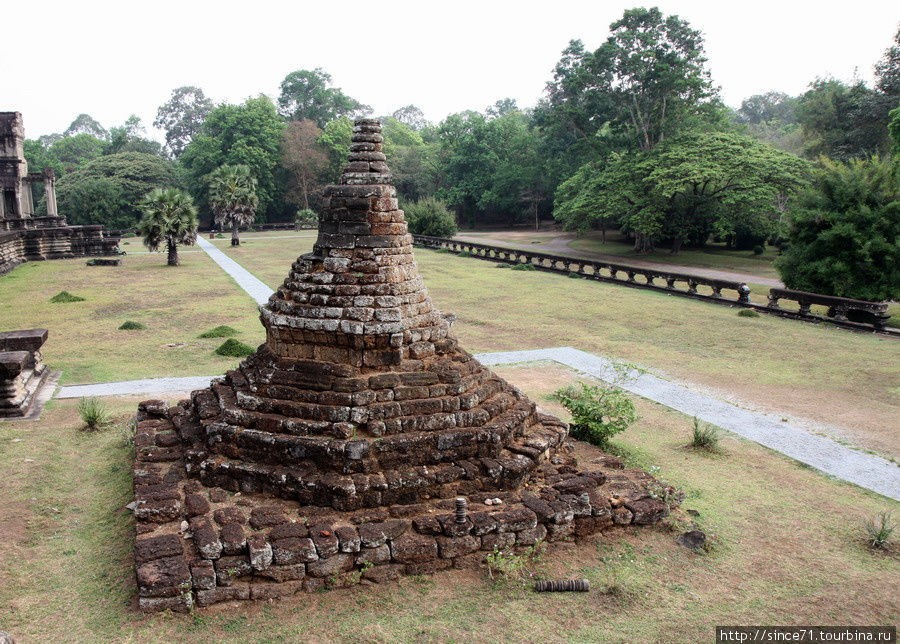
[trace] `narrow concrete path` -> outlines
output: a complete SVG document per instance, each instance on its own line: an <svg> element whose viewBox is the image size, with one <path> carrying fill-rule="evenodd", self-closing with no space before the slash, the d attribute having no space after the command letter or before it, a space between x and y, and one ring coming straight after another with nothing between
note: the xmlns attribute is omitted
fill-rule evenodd
<svg viewBox="0 0 900 644"><path fill-rule="evenodd" d="M238 285L254 299L258 305L264 305L274 291L233 260L207 240L198 235L197 243L210 257L216 263L236 281Z"/></svg>
<svg viewBox="0 0 900 644"><path fill-rule="evenodd" d="M181 377L146 379L81 385L62 386L56 396L58 398L73 398L107 396L120 396L154 394L191 391L207 387L214 376L201 376L197 377Z"/></svg>
<svg viewBox="0 0 900 644"><path fill-rule="evenodd" d="M855 484L896 500L900 500L900 467L883 458L855 450L826 437L811 434L791 422L784 422L777 416L748 410L651 375L633 371L626 382L618 384L624 389L744 437L835 477ZM498 365L547 360L554 361L596 378L608 381L615 376L614 363L606 359L569 347L482 354L476 356L484 365Z"/></svg>

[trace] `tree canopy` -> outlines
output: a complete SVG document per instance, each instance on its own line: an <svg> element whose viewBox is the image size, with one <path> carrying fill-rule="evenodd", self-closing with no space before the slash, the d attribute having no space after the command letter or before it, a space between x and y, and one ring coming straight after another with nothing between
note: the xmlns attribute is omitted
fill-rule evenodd
<svg viewBox="0 0 900 644"><path fill-rule="evenodd" d="M725 236L736 234L741 226L756 225L764 228L764 218L774 210L774 200L777 195L794 192L803 185L807 164L801 159L741 135L719 132L691 132L666 141L650 151L614 153L601 164L585 165L557 190L556 215L568 229L584 230L596 224L614 222L636 235L636 250L647 250L659 240L672 240L674 252L684 243L702 245L714 230Z"/></svg>
<svg viewBox="0 0 900 644"><path fill-rule="evenodd" d="M280 114L289 120L296 121L307 119L314 121L319 127L324 127L330 121L343 116L354 116L369 112L371 108L344 94L340 88L331 87L332 77L320 68L312 70L299 70L289 73L281 83L278 103Z"/></svg>
<svg viewBox="0 0 900 644"><path fill-rule="evenodd" d="M160 246L165 245L167 249L167 262L169 266L177 266L179 262L177 248L178 244L193 245L196 239L198 223L196 209L189 194L176 188L154 189L142 199L139 206L143 214L138 226L145 246L152 251L158 250Z"/></svg>
<svg viewBox="0 0 900 644"><path fill-rule="evenodd" d="M213 104L199 87L191 86L182 86L173 90L170 99L158 108L157 115L153 123L154 127L164 130L166 141L166 148L173 157L179 157L191 141L199 132L205 120L213 108Z"/></svg>
<svg viewBox="0 0 900 644"><path fill-rule="evenodd" d="M248 226L253 222L258 204L257 182L247 166L241 165L232 166L224 164L209 175L209 201L216 225L232 230L232 245L240 245L238 233L239 228Z"/></svg>
<svg viewBox="0 0 900 644"><path fill-rule="evenodd" d="M155 188L161 188L176 185L176 175L172 164L158 156L134 152L126 152L118 154L102 156L87 163L82 167L66 174L57 181L58 205L60 214L67 217L71 224L101 224L111 229L125 229L134 227L140 218L141 212L138 205L143 196Z"/></svg>
<svg viewBox="0 0 900 644"><path fill-rule="evenodd" d="M179 160L189 175L195 200L203 211L209 212L208 189L208 175L222 165L246 165L258 182L257 190L260 214L278 216L283 210L282 196L284 191L280 167L282 135L285 125L278 115L273 103L265 96L247 99L242 105L223 104L217 107L208 115L199 133L186 148Z"/></svg>

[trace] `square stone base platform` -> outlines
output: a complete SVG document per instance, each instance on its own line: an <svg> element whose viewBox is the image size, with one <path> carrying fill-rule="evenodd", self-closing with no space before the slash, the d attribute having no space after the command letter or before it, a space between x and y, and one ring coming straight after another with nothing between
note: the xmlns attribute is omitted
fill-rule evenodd
<svg viewBox="0 0 900 644"><path fill-rule="evenodd" d="M540 467L527 483L513 492L475 492L467 495L468 509L464 522L457 521L454 498L429 500L421 503L343 512L263 495L208 487L187 475L180 435L170 420L166 403L148 400L139 405L134 473L136 532L135 553L139 606L144 611L174 610L184 611L222 601L268 599L357 583L362 579L387 584L403 575L431 574L449 568L480 567L491 552L516 550L538 543L583 538L616 525L653 524L668 515L669 507L646 490L653 478L643 471L623 468L620 460L612 456L599 459L587 470L562 452ZM483 464L460 462L461 467L471 467L474 478Z"/></svg>

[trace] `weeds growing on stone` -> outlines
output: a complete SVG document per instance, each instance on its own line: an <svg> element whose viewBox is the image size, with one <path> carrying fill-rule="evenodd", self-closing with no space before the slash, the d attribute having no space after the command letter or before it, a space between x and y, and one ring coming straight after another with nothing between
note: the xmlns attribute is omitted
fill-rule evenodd
<svg viewBox="0 0 900 644"><path fill-rule="evenodd" d="M215 353L222 356L231 357L246 357L253 354L255 350L248 345L232 338L230 338L217 348Z"/></svg>
<svg viewBox="0 0 900 644"><path fill-rule="evenodd" d="M737 315L741 317L755 318L761 316L758 312L752 309L741 309Z"/></svg>
<svg viewBox="0 0 900 644"><path fill-rule="evenodd" d="M236 335L239 333L233 328L226 325L221 325L202 333L197 337L202 338L228 338Z"/></svg>
<svg viewBox="0 0 900 644"><path fill-rule="evenodd" d="M691 446L708 451L719 451L719 437L717 428L713 425L701 421L695 416L693 419L693 429Z"/></svg>
<svg viewBox="0 0 900 644"><path fill-rule="evenodd" d="M124 323L117 328L120 330L140 330L147 329L145 325L141 323L132 321L124 321Z"/></svg>
<svg viewBox="0 0 900 644"><path fill-rule="evenodd" d="M85 425L84 429L91 431L95 431L103 428L109 421L109 414L105 406L99 399L91 397L92 398L80 398L78 405L78 411L81 418Z"/></svg>
<svg viewBox="0 0 900 644"><path fill-rule="evenodd" d="M890 540L897 525L892 521L892 512L881 512L872 519L867 519L864 523L864 527L867 534L867 541L872 548L881 549L885 548Z"/></svg>
<svg viewBox="0 0 900 644"><path fill-rule="evenodd" d="M546 549L546 544L540 540L518 553L511 549L501 550L497 547L485 558L489 579L494 580L501 577L509 580L518 579L525 579L526 573L530 579L534 574L532 568L540 562Z"/></svg>
<svg viewBox="0 0 900 644"><path fill-rule="evenodd" d="M522 264L517 264L512 267L512 270L529 271L536 271L535 267L529 263Z"/></svg>
<svg viewBox="0 0 900 644"><path fill-rule="evenodd" d="M84 301L85 298L78 296L72 294L67 291L62 291L51 298L50 301L52 303L68 303L73 302Z"/></svg>

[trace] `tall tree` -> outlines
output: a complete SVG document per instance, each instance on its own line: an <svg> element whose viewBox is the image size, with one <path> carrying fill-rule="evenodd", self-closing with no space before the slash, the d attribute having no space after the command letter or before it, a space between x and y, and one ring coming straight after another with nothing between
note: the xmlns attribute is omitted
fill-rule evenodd
<svg viewBox="0 0 900 644"><path fill-rule="evenodd" d="M229 166L225 164L209 175L209 200L215 223L223 228L230 228L232 232L231 246L241 245L238 232L240 227L245 227L253 222L258 204L257 182L246 165Z"/></svg>
<svg viewBox="0 0 900 644"><path fill-rule="evenodd" d="M123 152L136 152L147 154L162 155L162 147L158 142L146 137L146 130L140 118L132 113L122 126L110 128L110 142L105 154L115 154Z"/></svg>
<svg viewBox="0 0 900 644"><path fill-rule="evenodd" d="M285 130L282 145L282 164L289 171L291 186L287 197L305 210L310 209L310 195L322 186L322 178L329 165L329 158L318 142L323 133L311 119L305 119L301 121L292 121Z"/></svg>
<svg viewBox="0 0 900 644"><path fill-rule="evenodd" d="M157 115L153 123L154 126L165 131L166 145L167 149L172 156L179 157L191 141L200 131L202 124L213 109L213 103L198 86L183 86L173 90L170 99L158 108Z"/></svg>
<svg viewBox="0 0 900 644"><path fill-rule="evenodd" d="M625 120L636 138L641 149L648 150L681 129L684 121L702 114L715 93L706 66L702 34L677 16L664 16L658 8L626 10L622 18L610 25L612 35L594 54L593 65L604 82L602 86L613 94Z"/></svg>
<svg viewBox="0 0 900 644"><path fill-rule="evenodd" d="M796 123L795 108L797 99L782 92L771 91L763 94L759 94L749 97L743 101L738 111L740 119L743 123L756 124L774 122L781 124L787 124Z"/></svg>
<svg viewBox="0 0 900 644"><path fill-rule="evenodd" d="M425 118L423 111L416 106L411 104L400 108L393 112L392 117L393 118L404 125L416 131L421 130L428 122Z"/></svg>
<svg viewBox="0 0 900 644"><path fill-rule="evenodd" d="M331 87L332 77L320 68L312 70L299 70L289 73L281 83L278 104L280 113L289 120L296 121L311 119L321 128L334 119L343 116L353 116L369 112L371 108L344 94L340 88Z"/></svg>
<svg viewBox="0 0 900 644"><path fill-rule="evenodd" d="M89 134L99 139L105 140L109 138L109 134L106 129L101 126L100 123L87 114L82 113L77 116L68 127L62 135L67 137L79 134Z"/></svg>
<svg viewBox="0 0 900 644"><path fill-rule="evenodd" d="M186 169L192 194L200 207L208 209L208 175L222 165L247 165L258 182L259 212L271 220L284 213L282 171L280 166L282 133L285 127L270 99L261 96L248 99L241 105L224 104L217 107L209 114L199 133L187 147L179 159L180 165Z"/></svg>
<svg viewBox="0 0 900 644"><path fill-rule="evenodd" d="M170 267L179 265L177 245L193 245L196 239L198 222L196 209L189 194L174 188L165 189L157 189L148 194L141 203L141 208L144 214L138 225L145 246L151 251L156 251L163 243L167 249L167 263Z"/></svg>
<svg viewBox="0 0 900 644"><path fill-rule="evenodd" d="M887 151L889 142L887 131L888 111L897 103L887 104L882 102L877 92L868 88L860 80L850 86L834 78L816 79L799 99L796 114L802 129L805 149L808 156L815 157L822 155L841 160L865 157Z"/></svg>

